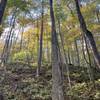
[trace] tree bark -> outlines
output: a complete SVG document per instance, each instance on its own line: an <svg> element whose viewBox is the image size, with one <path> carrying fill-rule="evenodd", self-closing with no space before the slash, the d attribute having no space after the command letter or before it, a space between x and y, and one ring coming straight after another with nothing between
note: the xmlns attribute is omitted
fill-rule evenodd
<svg viewBox="0 0 100 100"><path fill-rule="evenodd" d="M78 47L77 42L77 40L75 40L75 45L77 58L77 63L79 67L80 65L80 60Z"/></svg>
<svg viewBox="0 0 100 100"><path fill-rule="evenodd" d="M52 100L64 100L64 96L63 83L61 75L61 68L59 67L61 67L59 63L59 53L58 42L56 30L55 23L54 13L53 8L53 2L54 1L50 0L50 13L52 25L52 81L53 81L52 85L53 83L52 88Z"/></svg>
<svg viewBox="0 0 100 100"><path fill-rule="evenodd" d="M61 32L60 19L58 19L59 32L61 43L63 51L63 53L65 61L67 74L67 78L69 87L71 90L71 84L70 77L69 73L70 74L69 68L68 61L65 48L64 45L64 39L61 33ZM63 66L62 65L62 67L63 67ZM63 70L64 72L64 69Z"/></svg>
<svg viewBox="0 0 100 100"><path fill-rule="evenodd" d="M38 62L37 75L38 77L40 75L40 71L42 60L42 53L43 41L43 19L44 15L43 6L43 0L42 2L42 10L41 17L42 15L41 22L41 27L40 40L39 47L40 45L39 50Z"/></svg>
<svg viewBox="0 0 100 100"><path fill-rule="evenodd" d="M92 49L95 60L99 69L100 69L100 56L98 51L96 45L94 38L92 34L87 28L85 21L80 10L79 3L79 1L77 0L75 0L77 13L79 22L80 22L80 27L84 35L86 35L87 40L88 39Z"/></svg>
<svg viewBox="0 0 100 100"><path fill-rule="evenodd" d="M1 0L0 5L0 26L2 22L2 20L6 6L7 2L7 0Z"/></svg>
<svg viewBox="0 0 100 100"><path fill-rule="evenodd" d="M71 65L72 65L71 60L70 53L70 49L68 47L68 64Z"/></svg>

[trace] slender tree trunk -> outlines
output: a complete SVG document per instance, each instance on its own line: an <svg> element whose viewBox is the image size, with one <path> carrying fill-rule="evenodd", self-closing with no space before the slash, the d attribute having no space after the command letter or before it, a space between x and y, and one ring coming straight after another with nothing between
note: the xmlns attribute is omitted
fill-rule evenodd
<svg viewBox="0 0 100 100"><path fill-rule="evenodd" d="M63 51L63 53L65 61L67 74L67 78L69 87L71 90L71 86L70 73L69 68L68 61L65 48L64 45L64 39L61 33L61 32L60 19L58 19L59 30L60 40L61 38L61 43ZM62 65L62 67L63 67L63 66Z"/></svg>
<svg viewBox="0 0 100 100"><path fill-rule="evenodd" d="M47 62L50 63L50 50L49 43L48 38L49 40L49 34L46 28L46 34L47 38L46 43L47 55Z"/></svg>
<svg viewBox="0 0 100 100"><path fill-rule="evenodd" d="M13 20L11 28L7 35L5 42L5 43L1 57L2 57L2 63L3 65L7 63L9 57L12 44L12 40L13 34L14 33L13 30L15 26L15 22L16 16L14 11L14 15L12 16L12 20Z"/></svg>
<svg viewBox="0 0 100 100"><path fill-rule="evenodd" d="M20 47L19 51L23 50L22 49L23 43L23 36L24 30L24 26L22 26L22 30L21 35Z"/></svg>
<svg viewBox="0 0 100 100"><path fill-rule="evenodd" d="M70 52L70 49L68 47L68 62L71 66L72 62L71 64Z"/></svg>
<svg viewBox="0 0 100 100"><path fill-rule="evenodd" d="M99 14L99 10L96 10L96 16L99 23L100 21Z"/></svg>
<svg viewBox="0 0 100 100"><path fill-rule="evenodd" d="M0 0L1 1L0 4L0 25L2 22L2 20L6 6L7 2L7 0Z"/></svg>
<svg viewBox="0 0 100 100"><path fill-rule="evenodd" d="M42 60L42 53L43 41L43 26L44 28L43 21L44 13L43 9L44 11L43 6L43 0L42 3L42 11L41 16L42 14L41 23L41 29L40 40L39 47L40 45L39 50L38 62L37 75L38 77L40 75L40 71Z"/></svg>
<svg viewBox="0 0 100 100"><path fill-rule="evenodd" d="M71 56L71 61L72 65L74 65L75 67L74 61L74 57L75 55L74 54L75 50L74 52L73 42L71 45L71 49L70 56L71 54L70 58Z"/></svg>
<svg viewBox="0 0 100 100"><path fill-rule="evenodd" d="M83 36L82 40L83 42L82 43L84 43L85 42L85 50L84 50L84 45L82 44L83 45L82 49L83 48L83 54L84 54L84 58L88 66L87 66L87 72L88 72L89 78L91 83L92 82L95 89L94 73L93 73L92 62L91 62L91 56L90 56L90 52L89 52L88 43L86 39L86 37ZM86 59L85 52L86 51L86 54L88 57ZM87 59L88 58L88 60ZM88 62L88 61L90 61Z"/></svg>
<svg viewBox="0 0 100 100"><path fill-rule="evenodd" d="M80 63L79 52L77 44L77 40L75 40L75 45L77 58L77 63L79 67L80 65Z"/></svg>
<svg viewBox="0 0 100 100"><path fill-rule="evenodd" d="M80 24L80 26L84 35L86 35L86 37L89 41L92 49L95 60L99 69L100 69L100 56L98 51L96 45L94 38L92 34L87 28L86 24L82 15L81 10L80 12L79 1L77 0L75 0L77 13Z"/></svg>
<svg viewBox="0 0 100 100"><path fill-rule="evenodd" d="M61 67L59 64L59 54L58 50L59 52L58 44L57 33L56 32L55 21L53 9L53 2L54 1L50 0L50 13L52 25L52 80L53 82L52 85L53 83L52 88L52 100L64 100L64 95L63 84L61 75L61 71L60 67Z"/></svg>

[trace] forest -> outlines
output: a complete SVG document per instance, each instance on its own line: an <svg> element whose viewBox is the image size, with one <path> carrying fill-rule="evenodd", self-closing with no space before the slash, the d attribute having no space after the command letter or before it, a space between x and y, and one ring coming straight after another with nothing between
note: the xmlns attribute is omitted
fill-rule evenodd
<svg viewBox="0 0 100 100"><path fill-rule="evenodd" d="M0 100L100 100L100 0L0 0Z"/></svg>

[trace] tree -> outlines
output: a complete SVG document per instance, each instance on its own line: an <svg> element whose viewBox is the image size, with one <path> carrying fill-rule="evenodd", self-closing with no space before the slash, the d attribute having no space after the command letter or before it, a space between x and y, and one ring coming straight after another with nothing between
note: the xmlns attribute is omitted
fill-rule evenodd
<svg viewBox="0 0 100 100"><path fill-rule="evenodd" d="M0 25L2 22L2 20L6 6L7 2L7 0L1 0L0 5Z"/></svg>
<svg viewBox="0 0 100 100"><path fill-rule="evenodd" d="M0 5L0 26L2 22L2 20L6 6L7 2L7 0L1 0ZM2 33L3 32L0 32L0 37Z"/></svg>
<svg viewBox="0 0 100 100"><path fill-rule="evenodd" d="M100 69L100 56L98 51L96 45L94 38L92 34L87 28L85 21L80 10L79 3L79 1L77 0L75 0L77 13L80 24L80 28L81 28L84 35L84 37L85 35L88 40L91 46L95 60L97 64L99 69Z"/></svg>
<svg viewBox="0 0 100 100"><path fill-rule="evenodd" d="M39 47L39 51L38 62L37 75L38 77L40 73L40 71L42 60L42 52L43 40L43 21L44 13L43 9L44 11L43 2L42 0L42 8L41 17L42 15L41 22L41 31L40 38Z"/></svg>
<svg viewBox="0 0 100 100"><path fill-rule="evenodd" d="M59 53L59 49L57 36L55 22L54 14L53 7L53 2L54 1L50 0L50 12L52 27L52 38L51 36L52 40L51 39L52 43L52 79L53 83L52 84L52 100L64 100L64 92L62 78L60 65L59 58L60 54Z"/></svg>

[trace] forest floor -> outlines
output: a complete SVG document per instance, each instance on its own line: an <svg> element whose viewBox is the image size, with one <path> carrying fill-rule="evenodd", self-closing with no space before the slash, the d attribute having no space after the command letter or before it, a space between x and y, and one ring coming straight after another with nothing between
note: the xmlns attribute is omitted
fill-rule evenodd
<svg viewBox="0 0 100 100"><path fill-rule="evenodd" d="M31 67L28 67L27 64L26 64L12 63L14 64L9 64L6 66L7 68L6 74L5 72L1 67L0 72L0 94L3 95L3 96L4 100L48 100L52 100L51 97L52 78L51 71L51 66L47 67L49 66L42 67L41 71L41 75L38 77L36 77L36 69ZM69 88L67 78L67 74L65 70L64 75L64 80L65 94L71 98L71 100L100 100L100 73L95 70L94 79L96 81L90 81L89 76L87 69L88 68L79 67L70 65L70 75L71 85L71 89ZM94 88L93 82L95 83L95 87ZM1 100L3 100L3 99L0 99Z"/></svg>

